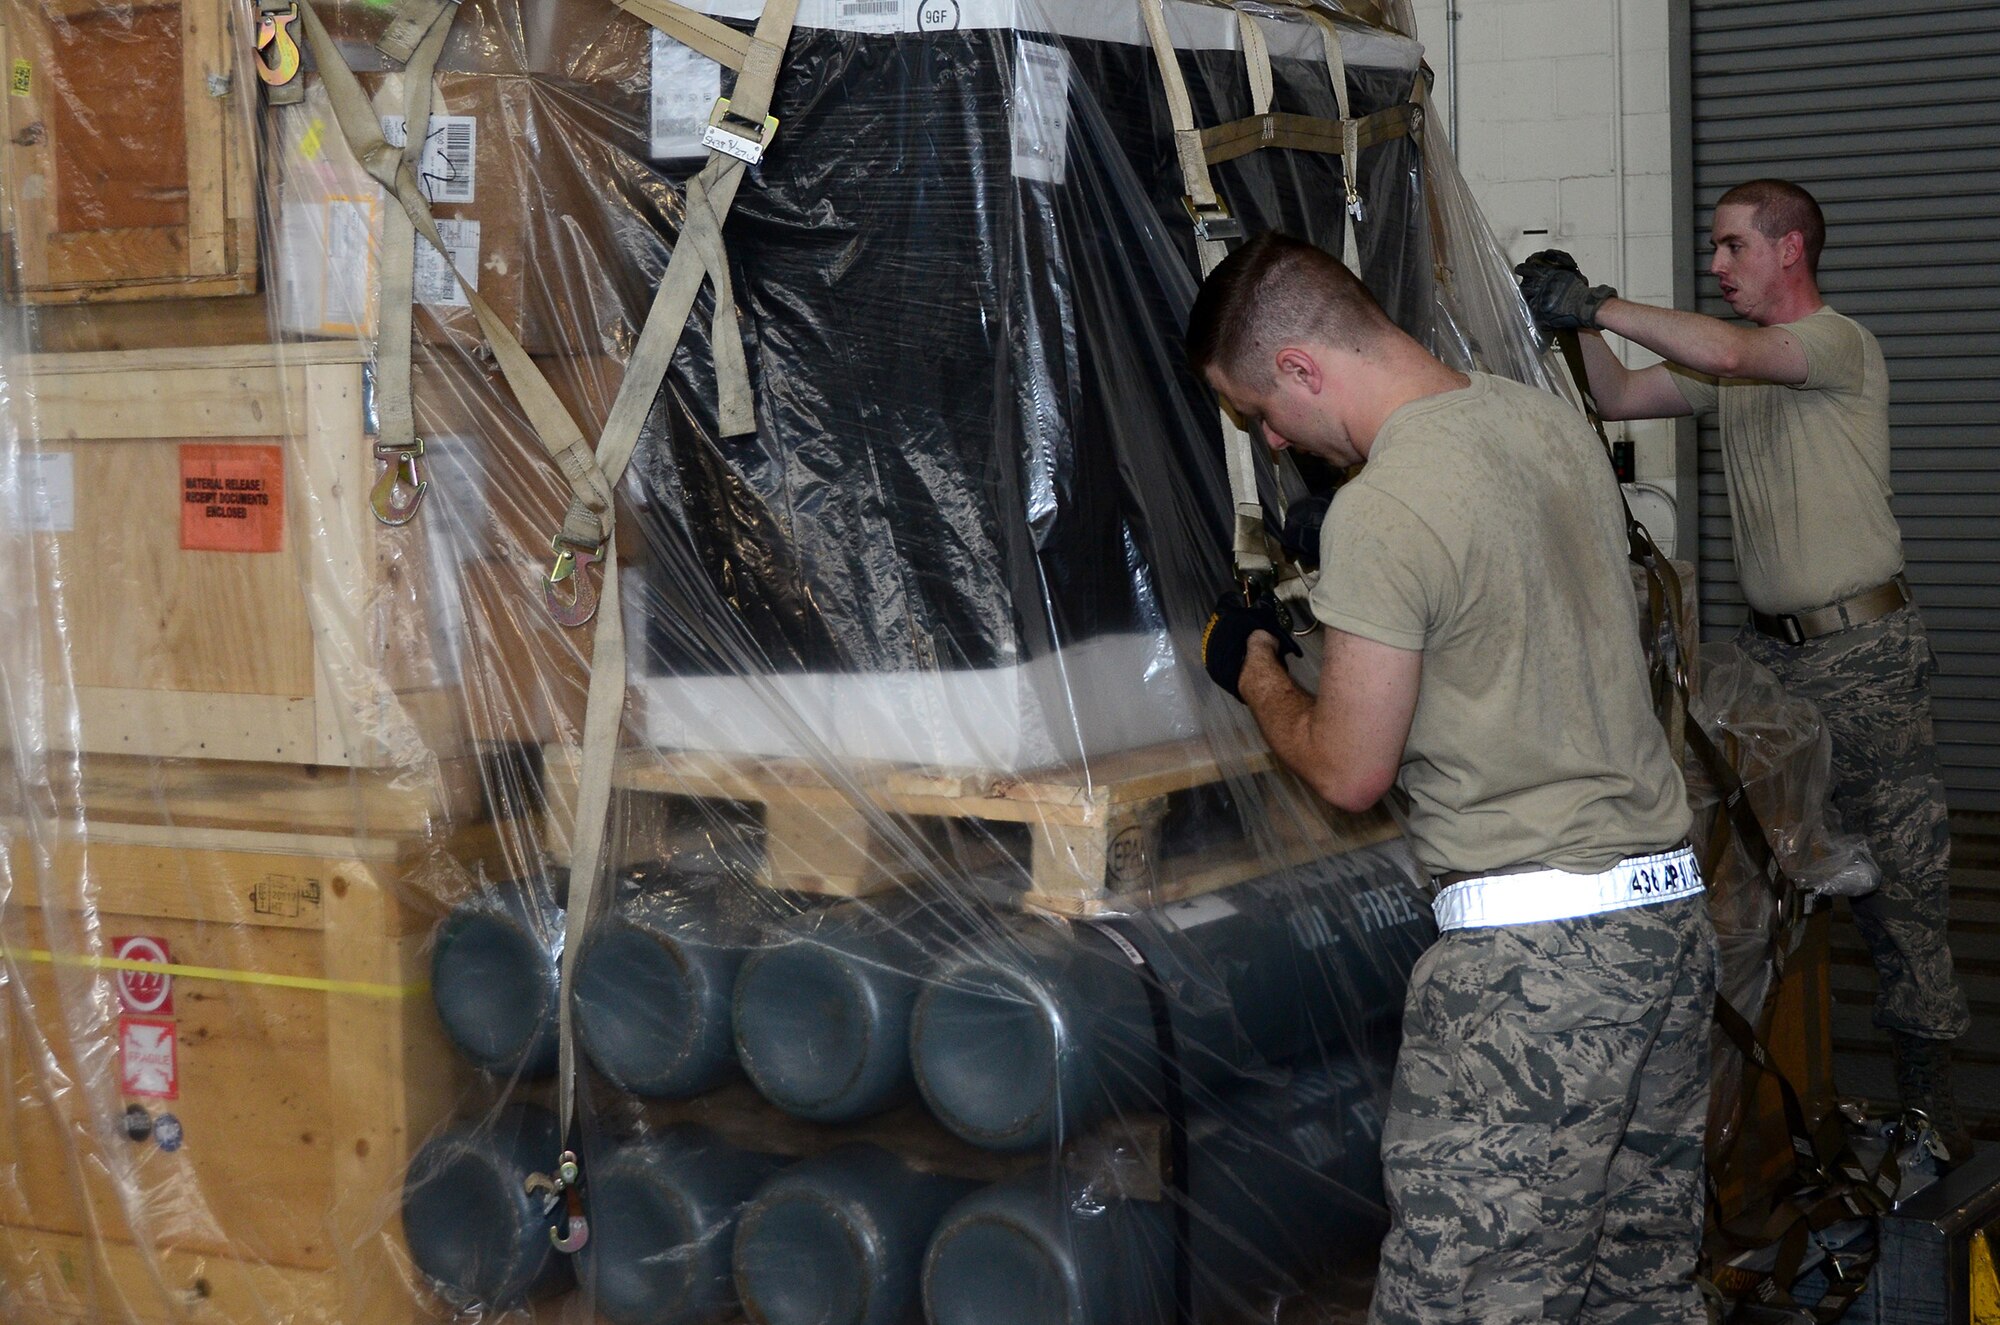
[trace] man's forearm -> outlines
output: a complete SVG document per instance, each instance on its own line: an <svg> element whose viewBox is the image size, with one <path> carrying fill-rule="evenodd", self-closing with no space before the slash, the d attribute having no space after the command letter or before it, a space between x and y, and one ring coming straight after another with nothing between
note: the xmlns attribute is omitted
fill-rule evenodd
<svg viewBox="0 0 2000 1325"><path fill-rule="evenodd" d="M1614 297L1601 306L1596 315L1597 324L1685 368L1718 377L1742 376L1755 339L1750 329L1702 314L1651 306ZM1616 361L1609 348L1600 342L1597 348L1606 357ZM1597 373L1594 365L1591 370L1594 392Z"/></svg>
<svg viewBox="0 0 2000 1325"><path fill-rule="evenodd" d="M1253 637L1237 686L1271 749L1286 767L1309 780L1313 778L1319 762L1313 745L1312 724L1314 697L1296 684L1280 658L1275 643L1262 635Z"/></svg>

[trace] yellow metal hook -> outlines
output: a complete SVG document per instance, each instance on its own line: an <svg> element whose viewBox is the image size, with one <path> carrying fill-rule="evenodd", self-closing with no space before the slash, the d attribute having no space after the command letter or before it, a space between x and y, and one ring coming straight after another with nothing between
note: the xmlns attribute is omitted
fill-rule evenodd
<svg viewBox="0 0 2000 1325"><path fill-rule="evenodd" d="M265 12L260 18L256 46L260 56L256 60L259 77L264 84L275 87L287 84L298 75L302 62L299 45L286 28L300 18L297 6L295 2L284 12Z"/></svg>

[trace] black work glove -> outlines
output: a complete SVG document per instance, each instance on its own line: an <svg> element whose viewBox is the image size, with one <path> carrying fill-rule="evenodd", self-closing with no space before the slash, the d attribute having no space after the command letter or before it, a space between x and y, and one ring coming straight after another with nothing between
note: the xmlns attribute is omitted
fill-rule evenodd
<svg viewBox="0 0 2000 1325"><path fill-rule="evenodd" d="M1605 302L1617 296L1616 289L1605 285L1591 286L1581 273L1573 257L1562 250L1545 250L1533 255L1515 269L1522 295L1538 328L1546 332L1569 330L1599 330L1595 315Z"/></svg>
<svg viewBox="0 0 2000 1325"><path fill-rule="evenodd" d="M1205 627L1202 638L1202 661L1211 679L1239 701L1243 700L1238 685L1246 660L1251 636L1259 631L1268 632L1277 639L1280 660L1289 655L1302 655L1302 651L1281 620L1274 601L1267 597L1247 606L1239 592L1224 593Z"/></svg>
<svg viewBox="0 0 2000 1325"><path fill-rule="evenodd" d="M1321 542L1324 524L1334 498L1334 492L1308 494L1294 501L1288 506L1277 540L1294 562L1317 566L1321 559Z"/></svg>

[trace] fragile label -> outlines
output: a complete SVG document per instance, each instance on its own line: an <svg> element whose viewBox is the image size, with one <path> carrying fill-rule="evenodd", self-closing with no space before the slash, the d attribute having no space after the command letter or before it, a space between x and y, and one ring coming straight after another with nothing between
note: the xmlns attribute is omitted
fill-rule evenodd
<svg viewBox="0 0 2000 1325"><path fill-rule="evenodd" d="M126 1013L171 1015L173 1011L172 976L167 971L117 970L116 986L121 1003ZM150 936L124 936L111 939L115 957L122 962L139 962L164 966L172 965L167 940Z"/></svg>
<svg viewBox="0 0 2000 1325"><path fill-rule="evenodd" d="M418 236L414 267L414 296L417 303L436 307L469 307L469 300L453 269L476 291L478 282L481 223L473 220L439 220L436 225L446 246L443 254L423 236Z"/></svg>
<svg viewBox="0 0 2000 1325"><path fill-rule="evenodd" d="M430 119L423 150L417 166L421 190L426 199L434 203L466 204L475 201L477 122L472 116L432 115ZM407 138L407 117L397 115L382 117L383 136L390 146L403 147Z"/></svg>
<svg viewBox="0 0 2000 1325"><path fill-rule="evenodd" d="M1057 46L1024 39L1017 46L1011 121L1012 133L1012 174L1017 178L1061 185L1066 177L1070 68L1067 54Z"/></svg>
<svg viewBox="0 0 2000 1325"><path fill-rule="evenodd" d="M180 447L181 497L181 549L186 550L269 553L282 550L284 518L283 449L273 445L221 445L185 444Z"/></svg>
<svg viewBox="0 0 2000 1325"><path fill-rule="evenodd" d="M15 59L12 64L10 78L10 90L14 96L26 97L31 94L32 80L32 65L25 59Z"/></svg>
<svg viewBox="0 0 2000 1325"><path fill-rule="evenodd" d="M28 453L24 458L23 475L27 491L29 529L35 532L64 533L73 531L75 524L74 454L69 452Z"/></svg>
<svg viewBox="0 0 2000 1325"><path fill-rule="evenodd" d="M701 139L711 112L721 93L721 64L656 29L651 33L650 95L650 158L657 160L701 158L707 154Z"/></svg>
<svg viewBox="0 0 2000 1325"><path fill-rule="evenodd" d="M173 1019L125 1016L119 1021L119 1041L122 1088L125 1095L169 1100L178 1098L178 1067L176 1023Z"/></svg>

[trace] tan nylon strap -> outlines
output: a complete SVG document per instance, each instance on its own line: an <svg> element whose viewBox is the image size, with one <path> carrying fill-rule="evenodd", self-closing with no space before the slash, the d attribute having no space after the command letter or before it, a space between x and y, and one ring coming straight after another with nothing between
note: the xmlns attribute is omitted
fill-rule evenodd
<svg viewBox="0 0 2000 1325"><path fill-rule="evenodd" d="M441 18L445 18L444 27L448 29L456 14L457 0L399 0L388 28L376 43L378 49L391 60L406 65L412 61L425 36L437 27ZM450 17L445 17L447 11L451 11Z"/></svg>
<svg viewBox="0 0 2000 1325"><path fill-rule="evenodd" d="M1287 113L1273 113L1229 122L1201 131L1205 151L1211 167L1264 149L1287 149L1342 156L1347 150L1346 124L1355 123L1357 147L1364 149L1409 133L1417 118L1413 107L1405 105L1383 109L1352 123Z"/></svg>
<svg viewBox="0 0 2000 1325"><path fill-rule="evenodd" d="M618 7L711 59L732 69L741 71L750 49L751 39L746 35L710 17L669 0L614 0Z"/></svg>
<svg viewBox="0 0 2000 1325"><path fill-rule="evenodd" d="M716 345L728 341L742 357L731 303L727 303L727 264L721 241L722 227L744 176L745 162L713 150L708 161L688 186L684 225L613 404L594 462L602 480L614 488L622 477L690 317L705 275L717 279ZM576 1054L571 1009L575 958L594 915L605 858L612 782L626 687L625 645L614 529L606 531L601 598L596 617L571 851L568 934L560 966L558 1103L565 1137L569 1133L575 1098ZM768 112L800 0L768 0L747 50L732 98L732 111L760 123ZM718 361L719 388L726 394L721 411L728 413L726 375ZM726 324L720 310L732 309Z"/></svg>
<svg viewBox="0 0 2000 1325"><path fill-rule="evenodd" d="M584 517L565 520L564 534L581 545L594 546L602 541L610 521L611 494L578 427L513 334L453 265L454 272L507 381L540 440L577 496L571 511L584 511ZM300 12L307 39L341 131L359 164L395 196L410 222L450 264L450 257L422 193L416 169L404 151L387 144L372 106L308 0L301 0Z"/></svg>
<svg viewBox="0 0 2000 1325"><path fill-rule="evenodd" d="M1252 96L1253 115L1261 116L1269 112L1274 94L1274 76L1268 44L1255 18L1247 12L1239 10L1237 16L1247 74Z"/></svg>
<svg viewBox="0 0 2000 1325"><path fill-rule="evenodd" d="M1195 126L1192 103L1165 18L1162 0L1140 0L1141 11L1150 37L1170 113L1184 185L1189 198L1204 206L1217 203L1201 133ZM1232 562L1240 576L1267 576L1275 569L1257 485L1257 457L1255 444L1224 410L1220 414L1233 511L1232 530ZM1225 243L1197 238L1196 245L1202 275L1205 280L1228 253Z"/></svg>
<svg viewBox="0 0 2000 1325"><path fill-rule="evenodd" d="M415 440L412 382L414 296L415 228L400 211L391 211L384 217L378 333L376 351L376 402L380 444L408 449ZM455 12L455 6L429 33L431 40L419 43L406 70L404 93L406 137L402 158L414 169L420 162L428 127L433 84L430 74Z"/></svg>
<svg viewBox="0 0 2000 1325"><path fill-rule="evenodd" d="M1344 53L1338 28L1324 13L1312 12L1308 15L1319 28L1330 81L1340 119L1342 168L1348 203L1343 228L1343 262L1358 275L1361 269L1355 213L1361 202L1358 179L1359 155L1363 147L1359 127L1355 124L1348 89Z"/></svg>

